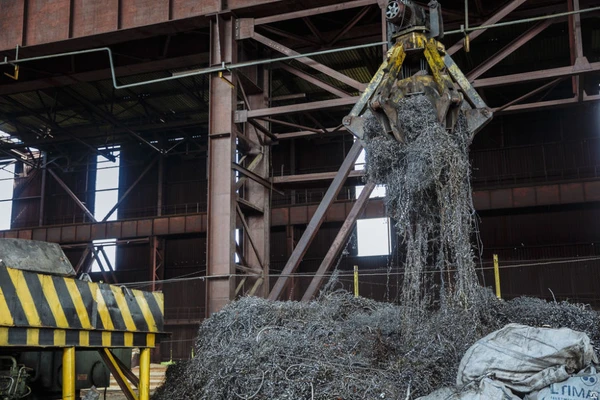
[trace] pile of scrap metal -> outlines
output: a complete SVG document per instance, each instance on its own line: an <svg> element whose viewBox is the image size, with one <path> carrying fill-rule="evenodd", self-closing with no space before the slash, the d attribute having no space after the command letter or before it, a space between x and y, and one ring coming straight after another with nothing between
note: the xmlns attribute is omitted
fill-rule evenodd
<svg viewBox="0 0 600 400"><path fill-rule="evenodd" d="M521 389L517 382L535 382L536 390L559 379L568 378L595 360L588 337L595 342L600 341L600 318L595 311L575 304L548 302L539 299L521 298L509 301L498 300L490 291L484 291L477 308L468 310L459 306L422 314L417 326L407 320L402 306L362 298L343 291L328 291L312 302L277 302L248 296L230 304L203 322L199 329L194 358L169 367L164 385L156 390L153 400L205 399L312 400L416 399L446 387L449 394L467 393L462 397L449 397L453 400L515 400L507 397L463 397L469 394L478 394L481 380L496 376L496 385ZM536 327L568 328L574 331L528 328L513 329L511 323ZM546 341L534 346L536 338ZM499 356L502 349L512 353ZM496 343L497 353L489 349Z"/></svg>

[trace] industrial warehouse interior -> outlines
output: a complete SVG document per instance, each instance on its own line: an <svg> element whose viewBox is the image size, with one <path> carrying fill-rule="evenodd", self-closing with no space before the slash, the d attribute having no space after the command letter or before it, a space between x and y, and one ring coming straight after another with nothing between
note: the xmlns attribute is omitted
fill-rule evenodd
<svg viewBox="0 0 600 400"><path fill-rule="evenodd" d="M600 2L591 0L115 0L0 0L0 399L167 400L352 400L356 399L445 400L571 400L600 397L600 53Z"/></svg>

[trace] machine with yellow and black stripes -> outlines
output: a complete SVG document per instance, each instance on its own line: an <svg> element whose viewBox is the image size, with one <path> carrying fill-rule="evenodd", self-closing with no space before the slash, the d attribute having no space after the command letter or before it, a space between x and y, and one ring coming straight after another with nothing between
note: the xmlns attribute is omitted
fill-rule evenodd
<svg viewBox="0 0 600 400"><path fill-rule="evenodd" d="M74 269L58 244L17 239L0 239L0 400L31 399L77 399L81 389L108 386L110 371L129 400L147 400L149 396L150 352L162 335L164 310L162 293L133 290L120 286L92 282L87 278L77 278ZM140 368L139 377L130 371L132 348L140 348Z"/></svg>

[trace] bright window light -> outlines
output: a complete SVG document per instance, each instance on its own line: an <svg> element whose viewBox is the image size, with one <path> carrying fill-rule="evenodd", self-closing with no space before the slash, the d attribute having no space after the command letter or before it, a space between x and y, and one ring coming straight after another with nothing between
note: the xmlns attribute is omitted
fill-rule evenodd
<svg viewBox="0 0 600 400"><path fill-rule="evenodd" d="M389 255L391 247L390 238L390 222L389 218L375 218L373 219L363 219L357 221L357 234L358 256L372 256Z"/></svg>
<svg viewBox="0 0 600 400"><path fill-rule="evenodd" d="M360 153L355 163L355 170L364 170L365 168L366 158L366 154L364 148Z"/></svg>
<svg viewBox="0 0 600 400"><path fill-rule="evenodd" d="M355 170L361 170L361 171L365 169L366 159L366 154L364 148L359 155L355 164ZM386 189L384 185L377 185L369 197L372 198L381 198L385 197L386 193ZM362 192L364 185L359 185L361 186L356 186L355 191L355 198L358 198Z"/></svg>
<svg viewBox="0 0 600 400"><path fill-rule="evenodd" d="M95 200L95 208L94 217L99 221L103 219L118 201L119 165L119 151L113 151L112 153L116 158L115 162L106 159L102 156L97 157L96 189ZM96 240L93 245L105 245L103 248L113 268L116 268L116 247L114 244L117 239ZM96 260L93 261L91 272L100 272L101 270ZM117 214L118 210L115 210L108 219L108 221L113 221L117 219ZM104 268L108 270L104 257L99 253L98 255ZM98 150L111 150L102 148Z"/></svg>
<svg viewBox="0 0 600 400"><path fill-rule="evenodd" d="M386 193L386 189L385 185L376 185L369 198L381 198L385 197ZM360 185L362 186L356 186L355 189L355 195L356 199L359 197L362 192L364 188L364 186Z"/></svg>
<svg viewBox="0 0 600 400"><path fill-rule="evenodd" d="M13 196L15 162L8 162L6 163L0 163L0 230L7 230L11 228L12 210L12 201L10 201Z"/></svg>

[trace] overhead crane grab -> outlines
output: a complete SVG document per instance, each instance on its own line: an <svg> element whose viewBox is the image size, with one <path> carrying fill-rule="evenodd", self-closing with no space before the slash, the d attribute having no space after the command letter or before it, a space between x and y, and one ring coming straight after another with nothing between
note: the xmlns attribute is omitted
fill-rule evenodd
<svg viewBox="0 0 600 400"><path fill-rule="evenodd" d="M470 131L474 135L492 119L493 114L452 59L438 39L443 38L443 24L440 4L436 1L430 1L427 9L416 4L409 0L397 0L387 2L386 15L389 36L392 46L388 52L387 57L350 113L342 123L359 139L363 138L365 121L374 116L380 124L383 133L393 136L398 142L404 142L405 138L397 114L397 106L402 98L419 94L424 94L436 109L439 123L451 133L454 128L460 111L464 113Z"/></svg>

